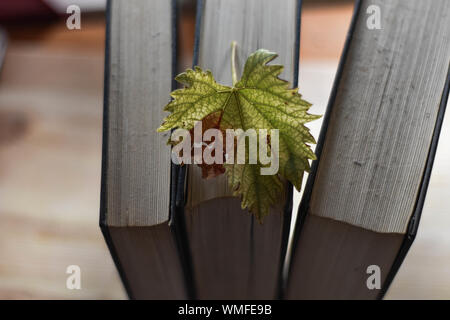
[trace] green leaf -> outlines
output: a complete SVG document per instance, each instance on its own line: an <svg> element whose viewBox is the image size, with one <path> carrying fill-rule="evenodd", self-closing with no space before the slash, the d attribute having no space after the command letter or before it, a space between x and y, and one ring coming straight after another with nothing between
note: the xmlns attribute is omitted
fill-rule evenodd
<svg viewBox="0 0 450 320"><path fill-rule="evenodd" d="M289 89L289 82L277 78L283 70L283 66L266 64L278 57L276 53L261 49L250 55L245 65L243 74L240 80L232 87L220 85L214 79L210 71L203 72L198 66L193 70L188 70L175 78L187 87L172 92L173 100L164 108L171 113L157 131L166 131L177 127L191 130L196 122L215 112L221 113L219 128L223 130L227 128L247 130L252 129L279 129L279 170L277 175L260 175L260 168L265 166L258 162L254 164L225 164L228 180L236 195L242 197L242 208L248 208L259 219L268 214L270 206L277 202L282 197L283 189L282 177L288 180L300 191L304 171L310 171L309 159L315 160L315 156L310 147L307 143L316 143L305 123L321 117L307 113L311 104L302 99L297 89Z"/></svg>
<svg viewBox="0 0 450 320"><path fill-rule="evenodd" d="M239 164L231 165L225 164L226 172L229 184L234 191L234 195L242 196L242 200L241 204L242 208L249 208L250 211L255 214L256 218L260 220L269 213L270 206L279 201L283 196L283 185L278 175L260 175L260 165L256 164Z"/></svg>
<svg viewBox="0 0 450 320"><path fill-rule="evenodd" d="M205 117L217 111L221 110L225 107L231 88L216 83L210 71L203 72L198 66L193 70L188 70L178 76L174 79L186 86L184 89L179 89L172 92L171 95L174 99L163 109L166 111L172 112L170 116L165 119L164 122L158 130L160 132L169 130L176 127L190 130L193 128L196 121L200 121Z"/></svg>

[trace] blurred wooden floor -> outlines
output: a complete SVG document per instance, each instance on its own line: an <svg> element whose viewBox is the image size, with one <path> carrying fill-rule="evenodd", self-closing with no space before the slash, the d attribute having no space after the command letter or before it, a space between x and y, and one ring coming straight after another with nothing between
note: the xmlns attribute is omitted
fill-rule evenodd
<svg viewBox="0 0 450 320"><path fill-rule="evenodd" d="M0 299L120 299L126 297L98 226L101 158L101 126L103 91L104 24L102 18L82 22L82 31L68 31L64 23L36 29L16 29L12 31L12 39L0 78ZM388 294L387 298L450 298L450 222L448 211L450 204L450 119L447 115L418 237ZM305 98L314 104L312 112L322 114L325 108L352 11L349 4L327 8L316 5L303 11L300 81L300 89ZM82 274L82 290L66 290L66 266L80 265ZM193 21L192 16L180 23L182 30L181 37L192 37ZM181 46L184 51L192 52L191 41L182 41ZM190 66L190 56L182 56L182 66ZM311 126L316 137L321 122L317 121Z"/></svg>
<svg viewBox="0 0 450 320"><path fill-rule="evenodd" d="M42 34L36 35L26 33L17 35L9 46L0 81L0 297L6 299L26 298L37 299L113 299L125 297L122 287L98 226L100 185L103 70L104 27L102 21L92 24L84 30L71 32L64 28L46 29ZM66 288L66 268L70 265L80 265L82 290L70 290Z"/></svg>

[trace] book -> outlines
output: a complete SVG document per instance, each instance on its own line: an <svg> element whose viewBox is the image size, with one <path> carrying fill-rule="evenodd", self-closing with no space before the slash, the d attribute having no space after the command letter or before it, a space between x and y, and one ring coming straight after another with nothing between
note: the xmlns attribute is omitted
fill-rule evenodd
<svg viewBox="0 0 450 320"><path fill-rule="evenodd" d="M399 0L395 1L363 0L357 2L353 19L330 99L316 150L318 160L314 162L299 209L294 238L289 275L284 296L288 299L378 299L383 297L416 235L436 149L449 89L450 29L441 27L450 24L450 3L446 1ZM380 21L379 28L370 27L368 19L378 11Z"/></svg>
<svg viewBox="0 0 450 320"><path fill-rule="evenodd" d="M100 226L130 298L141 299L183 299L189 297L188 273L185 261L175 211L175 190L178 168L171 164L170 147L166 144L168 135L157 134L156 130L164 117L163 106L170 101L170 93L174 87L173 80L175 72L175 12L174 1L160 0L149 1L139 0L124 1L108 1L107 11L104 116L102 180Z"/></svg>
<svg viewBox="0 0 450 320"><path fill-rule="evenodd" d="M186 231L191 255L193 275L197 299L270 299L278 297L281 270L286 248L292 208L292 187L286 183L285 195L265 218L262 224L246 210L241 209L241 199L232 196L225 175L210 179L202 179L202 171L198 166L190 165L180 170L178 204L183 209L186 223ZM243 66L249 54L261 48L276 52L280 55L274 62L285 66L281 77L296 86L298 65L300 2L296 0L288 0L280 2L269 0L227 1L209 0L198 2L195 45L194 52L194 64L213 72L216 82L231 86L231 70L230 65L232 40L237 42L236 56L238 72L242 72Z"/></svg>

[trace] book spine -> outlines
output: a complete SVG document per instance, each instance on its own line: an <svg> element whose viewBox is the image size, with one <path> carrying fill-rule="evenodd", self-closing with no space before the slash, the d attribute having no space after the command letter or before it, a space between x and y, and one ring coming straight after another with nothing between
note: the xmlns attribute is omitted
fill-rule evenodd
<svg viewBox="0 0 450 320"><path fill-rule="evenodd" d="M106 22L105 35L105 47L104 78L104 88L102 136L102 152L101 175L100 208L100 212L99 225L110 253L118 272L127 294L130 299L134 299L130 285L119 259L108 228L106 224L107 204L107 174L108 170L107 166L108 162L108 143L109 121L109 97L110 65L110 42L111 20L111 0L108 0L106 5L105 18Z"/></svg>
<svg viewBox="0 0 450 320"><path fill-rule="evenodd" d="M385 280L380 292L378 299L382 299L386 293L409 250L416 236L423 208L430 179L439 139L449 95L450 79L450 67L449 65L445 86L442 94L437 118L427 159L420 187L412 216L408 224L408 230L404 240L403 241L400 249Z"/></svg>
<svg viewBox="0 0 450 320"><path fill-rule="evenodd" d="M340 60L330 96L324 116L319 136L315 150L316 160L312 162L311 168L299 206L297 219L294 231L290 261L290 264L288 274L289 274L294 257L301 232L308 210L315 179L324 143L332 109L336 98L338 88L342 75L345 63L347 59L349 49L354 33L357 19L361 10L361 0L357 0L354 9L348 33L347 34L343 50Z"/></svg>

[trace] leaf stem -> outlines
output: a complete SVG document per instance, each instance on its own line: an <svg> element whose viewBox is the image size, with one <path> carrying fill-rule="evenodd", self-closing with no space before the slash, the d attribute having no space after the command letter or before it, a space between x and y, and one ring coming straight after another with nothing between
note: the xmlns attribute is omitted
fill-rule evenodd
<svg viewBox="0 0 450 320"><path fill-rule="evenodd" d="M231 68L232 78L232 82L233 88L237 82L236 63L235 64L236 48L237 44L236 41L232 41L231 46Z"/></svg>

